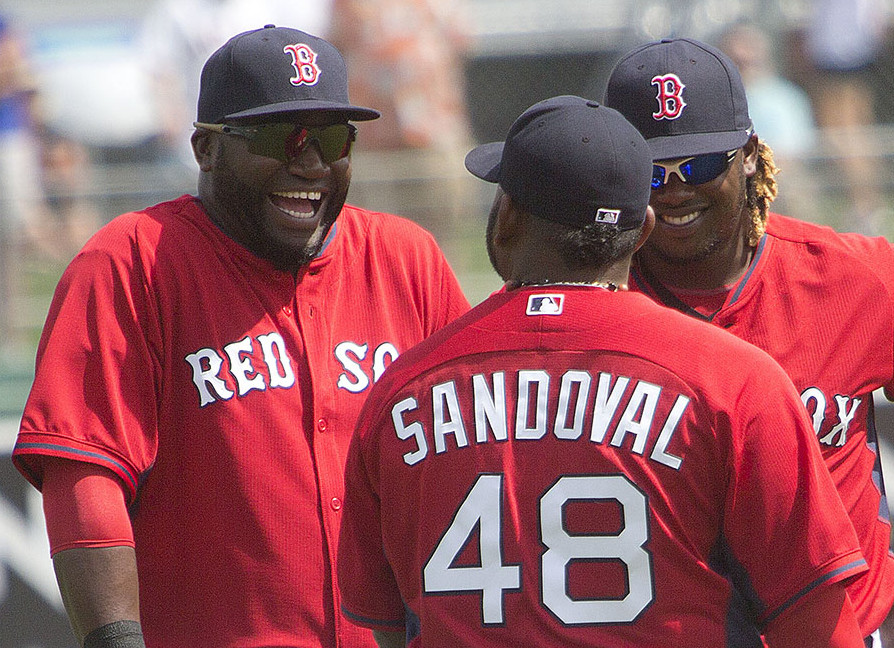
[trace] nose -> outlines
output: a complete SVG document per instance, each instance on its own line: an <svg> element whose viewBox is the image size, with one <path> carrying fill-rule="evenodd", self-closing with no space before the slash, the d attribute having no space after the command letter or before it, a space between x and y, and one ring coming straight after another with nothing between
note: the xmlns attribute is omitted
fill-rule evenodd
<svg viewBox="0 0 894 648"><path fill-rule="evenodd" d="M290 158L287 164L290 173L304 177L310 177L314 178L323 177L330 173L330 165L323 160L321 151L319 145L315 140L311 140L295 155Z"/></svg>
<svg viewBox="0 0 894 648"><path fill-rule="evenodd" d="M670 173L666 178L666 182L661 185L657 188L653 188L651 194L650 203L656 207L674 205L687 200L691 198L693 191L693 186L682 181L676 173Z"/></svg>

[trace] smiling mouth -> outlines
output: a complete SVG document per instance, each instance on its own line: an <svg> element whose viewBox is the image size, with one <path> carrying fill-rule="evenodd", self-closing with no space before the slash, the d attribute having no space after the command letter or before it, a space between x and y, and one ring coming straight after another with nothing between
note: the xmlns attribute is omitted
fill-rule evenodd
<svg viewBox="0 0 894 648"><path fill-rule="evenodd" d="M701 211L696 211L679 216L669 216L665 214L659 216L659 220L664 224L675 227L681 227L693 222L701 216Z"/></svg>
<svg viewBox="0 0 894 648"><path fill-rule="evenodd" d="M322 192L318 191L295 191L293 192L275 192L270 195L270 201L280 210L295 218L302 219L310 219L314 218L320 206L322 199Z"/></svg>

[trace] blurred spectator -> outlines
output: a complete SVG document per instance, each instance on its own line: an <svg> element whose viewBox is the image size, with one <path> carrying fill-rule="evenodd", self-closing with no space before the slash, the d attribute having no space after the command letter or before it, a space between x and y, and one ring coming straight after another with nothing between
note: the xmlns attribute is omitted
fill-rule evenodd
<svg viewBox="0 0 894 648"><path fill-rule="evenodd" d="M41 182L40 144L36 132L37 85L29 60L24 37L8 18L0 16L0 331L5 347L15 347L18 343L14 316L17 299L21 289L22 255L29 244L41 247L49 245L52 241L42 239L39 233L42 225L48 221L48 212ZM15 348L3 348L7 353Z"/></svg>
<svg viewBox="0 0 894 648"><path fill-rule="evenodd" d="M380 119L365 125L356 150L358 159L365 152L375 152L370 164L392 163L392 182L375 189L382 209L398 211L416 219L430 217L433 227L467 227L467 196L469 177L462 162L472 144L471 127L467 110L465 76L465 58L470 39L464 23L466 5L460 0L333 0L331 41L344 53L350 75L349 82L352 101L377 108L382 114Z"/></svg>
<svg viewBox="0 0 894 648"><path fill-rule="evenodd" d="M780 211L808 220L816 220L814 192L808 183L812 176L806 172L804 157L812 153L817 143L817 135L811 100L808 94L802 87L780 74L777 64L778 57L773 43L766 32L755 24L744 22L732 25L721 34L718 45L737 65L744 83L750 114L757 134L772 147L777 165L783 174L780 179L789 189L780 193L774 205Z"/></svg>
<svg viewBox="0 0 894 648"><path fill-rule="evenodd" d="M329 31L331 0L157 0L145 19L142 36L144 60L151 74L164 143L175 159L192 169L196 167L189 141L195 114L201 68L211 53L232 35L269 24L292 27L326 38Z"/></svg>
<svg viewBox="0 0 894 648"><path fill-rule="evenodd" d="M872 85L868 77L871 68L881 56L887 32L884 0L814 0L805 36L805 52L813 72L812 91L817 121L827 132L832 153L838 157L841 176L845 181L854 215L854 228L868 234L883 234L885 207L880 189L880 160L872 156L872 136L866 129L876 123Z"/></svg>
<svg viewBox="0 0 894 648"><path fill-rule="evenodd" d="M53 219L48 225L52 227L59 244L56 256L67 262L102 224L100 211L89 191L91 167L93 163L88 147L83 143L45 128L41 135L43 180L48 205L52 212Z"/></svg>
<svg viewBox="0 0 894 648"><path fill-rule="evenodd" d="M398 149L407 148L464 151L471 141L465 98L464 55L468 40L460 19L465 15L462 3L433 0L334 0L332 40L345 55L348 64L352 100L375 107L383 113L381 119L363 132L363 147L370 149Z"/></svg>
<svg viewBox="0 0 894 648"><path fill-rule="evenodd" d="M777 159L807 154L817 142L813 112L810 98L805 90L779 73L776 63L777 58L772 42L766 33L755 25L748 23L736 23L723 32L719 42L720 47L738 66L745 86L750 114L756 131L772 148Z"/></svg>

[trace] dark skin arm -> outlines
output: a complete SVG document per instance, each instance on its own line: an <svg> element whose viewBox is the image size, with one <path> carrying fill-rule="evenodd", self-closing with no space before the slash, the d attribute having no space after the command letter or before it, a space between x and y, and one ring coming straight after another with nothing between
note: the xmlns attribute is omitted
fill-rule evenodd
<svg viewBox="0 0 894 648"><path fill-rule="evenodd" d="M103 548L76 548L60 551L53 556L54 567L62 598L79 645L92 630L116 621L128 620L139 621L139 599L136 560L133 548L124 546Z"/></svg>

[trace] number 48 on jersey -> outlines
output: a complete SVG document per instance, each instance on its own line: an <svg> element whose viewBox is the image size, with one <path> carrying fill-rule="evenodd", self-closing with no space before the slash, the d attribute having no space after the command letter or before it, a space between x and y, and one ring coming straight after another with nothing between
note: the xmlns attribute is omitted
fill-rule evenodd
<svg viewBox="0 0 894 648"><path fill-rule="evenodd" d="M542 603L562 622L569 625L632 622L649 604L654 596L651 556L644 546L649 537L647 499L624 475L576 475L560 477L540 498L538 514L541 542L547 549L541 554L539 565ZM521 566L503 564L503 474L483 474L478 477L425 565L423 572L423 589L426 594L481 592L482 620L485 625L504 624L504 594L521 588ZM625 566L627 580L626 595L618 599L573 599L567 592L568 567L574 560L618 560ZM606 501L614 501L620 506L622 521L621 531L611 535L573 535L565 528L564 513L566 504L573 501ZM479 541L479 563L475 566L457 566L457 558L473 537L477 528Z"/></svg>

